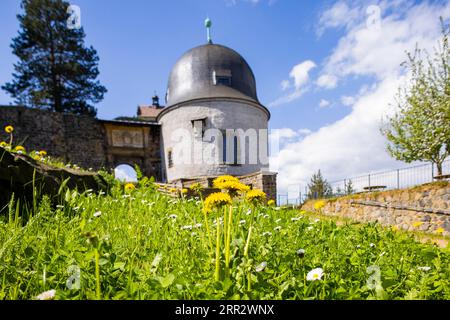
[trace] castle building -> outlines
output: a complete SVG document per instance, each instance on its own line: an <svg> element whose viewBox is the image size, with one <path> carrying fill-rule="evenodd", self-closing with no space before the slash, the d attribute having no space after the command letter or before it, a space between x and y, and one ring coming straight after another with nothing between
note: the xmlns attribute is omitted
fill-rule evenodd
<svg viewBox="0 0 450 320"><path fill-rule="evenodd" d="M87 168L114 168L121 164L138 165L146 176L154 176L157 181L177 184L183 187L198 181L210 185L213 178L225 174L239 176L244 183L264 190L270 199L276 199L276 173L268 172L268 123L271 113L258 101L255 77L249 65L241 55L232 49L212 42L208 35L208 43L189 50L174 64L169 76L165 102L166 106L161 105L156 94L152 99L152 105L138 105L137 117L121 117L114 120L103 120L63 113L59 113L16 106L0 106L0 125L12 124L16 129L15 134L23 139L27 150L43 149L65 161Z"/></svg>

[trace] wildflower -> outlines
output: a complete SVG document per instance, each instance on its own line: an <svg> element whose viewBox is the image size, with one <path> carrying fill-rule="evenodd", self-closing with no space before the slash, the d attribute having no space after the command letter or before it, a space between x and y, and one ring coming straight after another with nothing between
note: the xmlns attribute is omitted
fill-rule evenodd
<svg viewBox="0 0 450 320"><path fill-rule="evenodd" d="M47 152L45 150L41 150L40 152L39 150L39 154L41 157L45 157L47 154Z"/></svg>
<svg viewBox="0 0 450 320"><path fill-rule="evenodd" d="M370 243L369 246L371 247L375 247L375 244L374 243Z"/></svg>
<svg viewBox="0 0 450 320"><path fill-rule="evenodd" d="M246 222L246 220L240 220L239 224L242 225L244 225Z"/></svg>
<svg viewBox="0 0 450 320"><path fill-rule="evenodd" d="M281 230L281 226L278 226L273 229L276 231L280 231Z"/></svg>
<svg viewBox="0 0 450 320"><path fill-rule="evenodd" d="M266 215L262 215L264 216L262 217L266 219L270 217L269 216L268 214L264 214Z"/></svg>
<svg viewBox="0 0 450 320"><path fill-rule="evenodd" d="M255 270L256 272L260 272L264 271L267 266L267 262L263 261L265 262L263 262L257 266L256 266Z"/></svg>
<svg viewBox="0 0 450 320"><path fill-rule="evenodd" d="M5 132L9 134L13 132L14 130L13 126L9 125L4 128Z"/></svg>
<svg viewBox="0 0 450 320"><path fill-rule="evenodd" d="M301 219L298 217L295 217L291 218L291 221L296 222L294 221L298 221Z"/></svg>
<svg viewBox="0 0 450 320"><path fill-rule="evenodd" d="M268 206L272 206L275 205L275 201L272 199L268 201L267 204Z"/></svg>
<svg viewBox="0 0 450 320"><path fill-rule="evenodd" d="M130 192L135 189L135 185L132 183L126 183L124 187L125 191Z"/></svg>
<svg viewBox="0 0 450 320"><path fill-rule="evenodd" d="M182 194L187 194L188 190L189 189L183 188L181 191Z"/></svg>
<svg viewBox="0 0 450 320"><path fill-rule="evenodd" d="M303 258L305 254L305 250L304 249L301 249L297 250L297 255L301 258Z"/></svg>
<svg viewBox="0 0 450 320"><path fill-rule="evenodd" d="M172 214L167 217L170 219L171 219L175 220L177 217L177 215L176 214Z"/></svg>
<svg viewBox="0 0 450 320"><path fill-rule="evenodd" d="M193 237L197 235L197 233L196 232L192 232L191 235Z"/></svg>
<svg viewBox="0 0 450 320"><path fill-rule="evenodd" d="M4 147L3 148L7 146L8 145L5 141L1 141L0 143L0 147Z"/></svg>
<svg viewBox="0 0 450 320"><path fill-rule="evenodd" d="M202 223L198 223L194 225L194 228L201 228L202 227Z"/></svg>
<svg viewBox="0 0 450 320"><path fill-rule="evenodd" d="M273 234L270 232L265 232L261 235L264 236L270 236Z"/></svg>
<svg viewBox="0 0 450 320"><path fill-rule="evenodd" d="M427 271L431 270L431 267L427 266L422 266L424 267L417 267L418 270Z"/></svg>
<svg viewBox="0 0 450 320"><path fill-rule="evenodd" d="M393 225L391 229L394 233L395 232L399 230L398 226L394 225L394 227Z"/></svg>
<svg viewBox="0 0 450 320"><path fill-rule="evenodd" d="M358 249L362 246L358 244L356 247Z"/></svg>
<svg viewBox="0 0 450 320"><path fill-rule="evenodd" d="M252 189L254 190L250 190L246 195L246 200L249 202L259 203L264 201L266 198L266 194L262 191L258 189Z"/></svg>
<svg viewBox="0 0 450 320"><path fill-rule="evenodd" d="M25 152L25 148L23 146L19 145L17 146L16 146L14 150L18 153L23 153Z"/></svg>
<svg viewBox="0 0 450 320"><path fill-rule="evenodd" d="M93 216L96 217L100 217L102 214L102 212L100 211L98 211L94 213Z"/></svg>
<svg viewBox="0 0 450 320"><path fill-rule="evenodd" d="M223 206L224 205L231 205L232 201L230 195L225 193L217 192L219 193L214 193L210 195L205 199L204 203L204 207L203 209L205 213L207 213L211 212L214 208Z"/></svg>
<svg viewBox="0 0 450 320"><path fill-rule="evenodd" d="M169 191L171 193L177 193L177 189L175 188L170 188Z"/></svg>
<svg viewBox="0 0 450 320"><path fill-rule="evenodd" d="M252 212L252 211L250 208L248 211L247 209L246 215L250 215Z"/></svg>
<svg viewBox="0 0 450 320"><path fill-rule="evenodd" d="M192 230L193 226L192 228L192 225L185 225L187 226L182 226L182 228L180 229L185 230Z"/></svg>
<svg viewBox="0 0 450 320"><path fill-rule="evenodd" d="M418 221L413 223L413 227L416 228L420 227L423 223L423 222Z"/></svg>
<svg viewBox="0 0 450 320"><path fill-rule="evenodd" d="M196 192L198 193L202 191L203 190L203 186L199 183L196 183L190 186L190 188L191 190Z"/></svg>
<svg viewBox="0 0 450 320"><path fill-rule="evenodd" d="M305 229L308 231L313 230L313 227L311 226L309 226Z"/></svg>
<svg viewBox="0 0 450 320"><path fill-rule="evenodd" d="M41 160L41 157L38 155L34 155L33 158L34 160L39 161Z"/></svg>
<svg viewBox="0 0 450 320"><path fill-rule="evenodd" d="M36 297L37 300L52 300L54 299L56 294L56 290L53 289L48 291L43 292Z"/></svg>
<svg viewBox="0 0 450 320"><path fill-rule="evenodd" d="M445 231L445 229L441 227L439 227L436 231L436 233L441 234Z"/></svg>
<svg viewBox="0 0 450 320"><path fill-rule="evenodd" d="M312 281L321 280L322 277L324 273L322 268L316 268L307 273L307 278L306 276L307 281Z"/></svg>
<svg viewBox="0 0 450 320"><path fill-rule="evenodd" d="M326 204L327 203L323 200L320 200L314 203L314 209L319 210L325 206Z"/></svg>

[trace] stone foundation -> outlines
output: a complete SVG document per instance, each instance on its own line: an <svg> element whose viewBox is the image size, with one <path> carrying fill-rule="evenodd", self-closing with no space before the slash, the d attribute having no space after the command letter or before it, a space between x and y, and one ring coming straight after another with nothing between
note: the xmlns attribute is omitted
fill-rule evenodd
<svg viewBox="0 0 450 320"><path fill-rule="evenodd" d="M315 209L314 206L317 202L323 200L309 200L302 206L302 210L311 211L318 211L324 215L344 217L361 222L372 222L376 221L385 226L395 226L400 229L411 231L421 231L431 233L440 233L450 237L450 182L438 182L409 189L380 192L366 193L334 199L325 200L325 205L320 209ZM438 228L443 228L444 232L438 232Z"/></svg>

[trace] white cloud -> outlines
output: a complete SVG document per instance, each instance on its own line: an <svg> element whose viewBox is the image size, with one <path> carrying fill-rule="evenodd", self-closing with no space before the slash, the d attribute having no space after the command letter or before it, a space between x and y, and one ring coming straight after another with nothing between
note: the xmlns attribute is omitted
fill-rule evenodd
<svg viewBox="0 0 450 320"><path fill-rule="evenodd" d="M299 90L303 85L309 81L309 74L310 70L316 67L316 65L313 61L309 60L307 60L293 67L289 75L290 77L294 79L294 84L296 89Z"/></svg>
<svg viewBox="0 0 450 320"><path fill-rule="evenodd" d="M329 28L346 27L350 27L358 17L359 13L360 15L358 8L355 8L353 4L351 9L346 2L342 1L338 1L330 8L322 13L319 19L319 25L317 29L317 33L319 36L322 35L325 30Z"/></svg>
<svg viewBox="0 0 450 320"><path fill-rule="evenodd" d="M294 66L289 73L289 77L293 79L294 83L294 91L283 96L268 104L270 107L274 107L291 102L297 99L304 93L308 90L305 86L309 81L309 72L317 66L312 60L307 60ZM289 80L282 80L281 85L283 90L287 90L291 86Z"/></svg>
<svg viewBox="0 0 450 320"><path fill-rule="evenodd" d="M345 106L351 106L355 103L356 99L354 97L350 96L342 96L340 100L341 100L341 103Z"/></svg>
<svg viewBox="0 0 450 320"><path fill-rule="evenodd" d="M337 86L337 82L338 80L336 76L329 74L325 74L321 76L320 76L316 82L316 84L320 87L327 89L332 89L336 87Z"/></svg>
<svg viewBox="0 0 450 320"><path fill-rule="evenodd" d="M319 107L322 108L328 107L330 104L331 103L327 100L323 99L321 99L319 103Z"/></svg>
<svg viewBox="0 0 450 320"><path fill-rule="evenodd" d="M283 80L281 83L281 87L282 91L286 91L290 86L290 84L289 80Z"/></svg>
<svg viewBox="0 0 450 320"><path fill-rule="evenodd" d="M420 3L415 5L400 6L390 14L384 13L380 30L368 29L363 18L357 24L338 19L339 15L335 16L333 23L329 22L328 27L343 26L349 28L325 62L323 74L334 74L339 77L350 76L364 76L373 79L373 83L363 85L360 89L358 95L352 98L353 107L350 114L330 125L326 125L305 137L294 138L282 148L278 154L271 156L271 169L279 172L278 178L279 190L284 193L292 183L305 185L314 172L321 169L325 177L330 181L346 178L365 173L397 167L405 164L393 160L385 150L386 140L379 132L380 122L384 115L392 112L393 102L398 86L406 82L407 78L399 64L406 59L405 51L413 51L416 43L422 48L430 50L440 37L440 26L438 18L442 16L447 20L450 16L450 3L440 4ZM350 103L350 97L342 98L343 102ZM387 2L379 2L380 7L384 8ZM365 7L361 7L361 14L365 14Z"/></svg>

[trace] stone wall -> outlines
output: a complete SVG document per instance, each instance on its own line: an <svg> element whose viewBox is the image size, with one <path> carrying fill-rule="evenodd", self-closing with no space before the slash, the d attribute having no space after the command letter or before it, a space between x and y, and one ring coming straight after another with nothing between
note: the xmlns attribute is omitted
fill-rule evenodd
<svg viewBox="0 0 450 320"><path fill-rule="evenodd" d="M446 181L423 185L408 189L358 194L329 200L311 200L306 202L302 207L303 210L312 211L320 211L323 215L337 216L347 218L361 222L371 222L376 221L385 226L395 226L400 229L411 231L421 231L431 233L440 233L450 237L450 183ZM318 201L324 201L325 205L320 209L314 208Z"/></svg>
<svg viewBox="0 0 450 320"><path fill-rule="evenodd" d="M155 123L132 121L115 121L101 120L88 116L82 116L14 106L0 106L0 141L4 140L8 142L8 136L2 129L7 125L12 125L14 129L14 145L21 144L29 151L36 150L45 150L50 156L61 159L65 163L75 164L86 169L90 168L97 170L104 168L111 169L120 164L139 165L144 175L154 176L156 180L161 180L160 131L160 126Z"/></svg>

